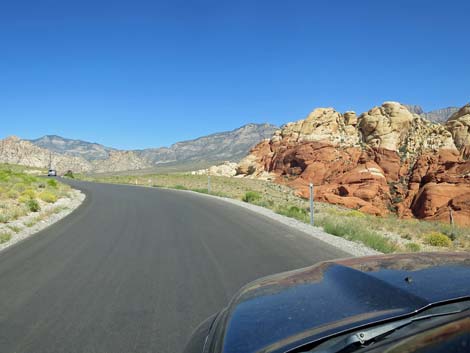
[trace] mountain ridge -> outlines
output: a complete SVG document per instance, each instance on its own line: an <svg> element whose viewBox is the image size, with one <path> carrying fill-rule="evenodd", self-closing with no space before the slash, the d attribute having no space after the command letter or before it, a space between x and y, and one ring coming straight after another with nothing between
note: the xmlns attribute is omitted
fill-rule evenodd
<svg viewBox="0 0 470 353"><path fill-rule="evenodd" d="M437 123L444 123L455 113L459 110L459 107L451 106L444 108L435 109L426 113L423 108L419 105L415 105L403 104L409 111L413 113L423 117L432 122Z"/></svg>
<svg viewBox="0 0 470 353"><path fill-rule="evenodd" d="M168 165L181 169L196 167L201 168L225 161L237 162L247 154L252 147L265 138L269 138L278 127L267 123L258 124L254 123L249 123L233 130L214 133L194 139L177 142L167 147L150 148L138 150L121 150L93 142L76 139L65 138L58 135L46 135L36 139L24 140L14 137L9 137L1 141L3 147L0 153L0 162L24 164L36 167L47 167L49 163L49 157L53 156L53 167L62 172L69 169L79 172L90 172L99 173L144 170L150 170L161 165Z"/></svg>

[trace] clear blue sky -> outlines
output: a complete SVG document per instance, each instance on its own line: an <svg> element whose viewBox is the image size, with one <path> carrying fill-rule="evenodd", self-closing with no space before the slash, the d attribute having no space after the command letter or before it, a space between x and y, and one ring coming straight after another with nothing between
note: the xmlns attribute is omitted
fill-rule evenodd
<svg viewBox="0 0 470 353"><path fill-rule="evenodd" d="M427 110L470 102L470 1L438 0L343 0L230 0L169 1L31 0L0 1L0 138L12 134L25 138L34 138L48 133L92 141L119 148L156 147L214 132L232 129L249 122L267 122L278 124L302 118L315 107L332 106L341 111L349 110L364 111L387 100L419 104Z"/></svg>

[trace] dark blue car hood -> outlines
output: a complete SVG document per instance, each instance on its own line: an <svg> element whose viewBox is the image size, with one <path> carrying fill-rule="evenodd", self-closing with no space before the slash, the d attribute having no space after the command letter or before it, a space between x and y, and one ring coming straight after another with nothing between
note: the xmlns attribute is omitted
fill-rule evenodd
<svg viewBox="0 0 470 353"><path fill-rule="evenodd" d="M267 277L251 283L240 290L226 310L224 318L219 324L219 345L223 353L285 352L307 343L352 329L384 320L411 314L437 303L463 298L470 297L470 253L420 253L366 257L321 263L311 267Z"/></svg>

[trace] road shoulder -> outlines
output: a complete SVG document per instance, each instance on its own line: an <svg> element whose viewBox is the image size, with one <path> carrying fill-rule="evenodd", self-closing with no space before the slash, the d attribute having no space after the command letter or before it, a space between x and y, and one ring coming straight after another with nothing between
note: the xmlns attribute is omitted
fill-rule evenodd
<svg viewBox="0 0 470 353"><path fill-rule="evenodd" d="M0 233L8 234L12 237L7 241L0 244L0 254L5 250L41 231L62 219L71 213L81 205L86 198L84 193L78 190L73 189L70 193L70 197L60 199L56 202L45 207L39 213L31 213L16 220L0 226Z"/></svg>
<svg viewBox="0 0 470 353"><path fill-rule="evenodd" d="M376 255L381 253L362 244L350 241L324 232L322 228L309 225L295 219L281 215L269 209L242 201L229 198L205 194L187 190L170 189L170 188L164 190L169 190L181 193L188 193L202 197L211 198L224 201L233 205L244 208L264 216L270 219L295 229L337 248L353 256L359 256Z"/></svg>

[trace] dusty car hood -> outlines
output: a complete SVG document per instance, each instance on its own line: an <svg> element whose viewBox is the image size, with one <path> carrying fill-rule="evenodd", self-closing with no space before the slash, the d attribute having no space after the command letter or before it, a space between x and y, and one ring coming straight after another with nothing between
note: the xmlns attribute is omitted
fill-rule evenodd
<svg viewBox="0 0 470 353"><path fill-rule="evenodd" d="M414 254L386 255L326 262L310 267L264 278L251 283L241 289L231 302L220 325L219 345L222 352L227 353L274 352L284 352L304 344L350 329L392 318L409 314L436 303L470 296L470 253L421 253Z"/></svg>

